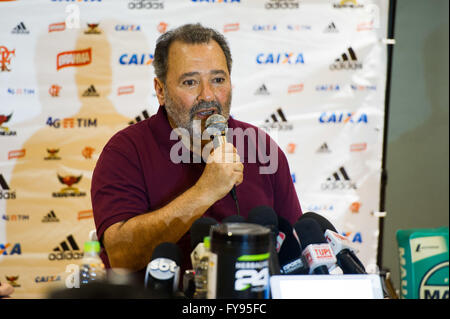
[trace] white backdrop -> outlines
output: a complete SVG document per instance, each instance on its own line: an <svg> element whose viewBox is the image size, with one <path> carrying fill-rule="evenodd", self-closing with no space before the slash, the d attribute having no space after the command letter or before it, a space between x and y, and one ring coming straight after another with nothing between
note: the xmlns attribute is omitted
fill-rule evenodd
<svg viewBox="0 0 450 319"><path fill-rule="evenodd" d="M65 266L77 262L90 230L95 228L90 200L90 184L93 169L104 144L117 131L156 112L158 104L153 88L154 71L152 65L155 42L162 32L186 23L201 23L222 32L229 42L233 57L232 81L233 85L232 115L236 118L262 127L276 140L287 155L296 189L304 212L313 211L324 215L361 250L358 255L369 269L376 264L378 237L378 218L381 172L387 56L386 37L388 10L388 0L209 0L88 0L82 1L19 0L0 2L0 280L16 286L16 297L41 297L52 283L63 283Z"/></svg>

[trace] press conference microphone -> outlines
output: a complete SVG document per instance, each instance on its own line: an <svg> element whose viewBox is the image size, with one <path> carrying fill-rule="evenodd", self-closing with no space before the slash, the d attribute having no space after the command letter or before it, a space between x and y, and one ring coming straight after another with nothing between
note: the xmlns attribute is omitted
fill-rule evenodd
<svg viewBox="0 0 450 319"><path fill-rule="evenodd" d="M338 265L342 270L344 274L367 274L364 266L361 261L357 258L356 253L356 249L354 248L346 237L340 235L334 226L324 217L318 214L311 212L307 212L302 215L298 220L308 218L314 219L320 226L323 232L326 239L330 245L333 251L336 256Z"/></svg>
<svg viewBox="0 0 450 319"><path fill-rule="evenodd" d="M191 255L191 262L194 269L196 268L199 261L201 257L205 252L203 244L204 237L209 236L211 227L218 224L217 220L211 217L201 217L196 220L192 225L190 231L191 246L192 250Z"/></svg>
<svg viewBox="0 0 450 319"><path fill-rule="evenodd" d="M334 266L336 263L336 258L330 246L324 236L321 227L314 219L310 218L303 219L301 218L294 224L294 228L304 248L303 249L302 255L305 256L307 262L310 269L310 274L329 274L328 268Z"/></svg>
<svg viewBox="0 0 450 319"><path fill-rule="evenodd" d="M212 138L213 140L214 150L227 142L226 140L227 120L222 115L218 114L213 114L206 119L205 125L205 129ZM231 195L236 204L237 212L238 216L240 213L239 206L235 187L234 185L230 191Z"/></svg>
<svg viewBox="0 0 450 319"><path fill-rule="evenodd" d="M178 246L173 243L165 242L158 245L154 250L150 262L147 267L145 277L145 288L151 291L151 293L161 298L173 298L178 289L178 285L180 273L181 252Z"/></svg>
<svg viewBox="0 0 450 319"><path fill-rule="evenodd" d="M275 212L271 207L265 206L259 206L252 209L249 213L247 218L247 222L264 226L270 229L271 233L269 247L270 251L269 266L270 275L280 275L280 265L277 254L276 249L276 239L278 235L278 218Z"/></svg>
<svg viewBox="0 0 450 319"><path fill-rule="evenodd" d="M302 248L300 243L296 235L292 226L289 221L282 217L278 215L278 228L279 232L277 238L277 248L279 262L280 266L280 270L281 274L287 275L302 274L306 274L310 271L305 258L302 254Z"/></svg>

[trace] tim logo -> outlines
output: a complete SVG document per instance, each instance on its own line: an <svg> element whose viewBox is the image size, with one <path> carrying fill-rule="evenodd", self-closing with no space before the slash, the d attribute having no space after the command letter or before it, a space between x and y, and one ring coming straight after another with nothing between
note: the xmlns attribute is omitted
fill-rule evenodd
<svg viewBox="0 0 450 319"><path fill-rule="evenodd" d="M5 200L16 199L16 193L15 191L11 191L9 186L4 178L2 174L0 174L0 200L5 199ZM0 254L1 256L1 252Z"/></svg>
<svg viewBox="0 0 450 319"><path fill-rule="evenodd" d="M79 183L82 178L82 175L78 176L69 175L65 176L61 176L58 174L57 176L60 183L66 185L66 187L63 187L59 192L55 192L51 195L56 198L67 197L81 197L86 196L86 192L80 192L79 189L71 185L73 185Z"/></svg>
<svg viewBox="0 0 450 319"><path fill-rule="evenodd" d="M0 46L0 71L2 72L7 71L7 72L11 71L8 67L11 63L11 57L14 56L15 56L15 49L10 51L6 46Z"/></svg>
<svg viewBox="0 0 450 319"><path fill-rule="evenodd" d="M90 47L86 49L73 51L68 51L62 52L57 54L57 70L67 67L77 67L87 65L92 62L92 52Z"/></svg>

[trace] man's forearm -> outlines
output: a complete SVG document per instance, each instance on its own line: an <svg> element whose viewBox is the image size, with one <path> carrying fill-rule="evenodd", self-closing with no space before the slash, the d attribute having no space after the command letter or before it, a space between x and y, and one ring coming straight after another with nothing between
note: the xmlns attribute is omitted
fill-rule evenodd
<svg viewBox="0 0 450 319"><path fill-rule="evenodd" d="M112 268L126 268L135 271L145 268L149 261L155 247L163 242L177 242L190 228L193 222L200 217L214 202L205 190L200 187L195 185L173 200L165 206L157 210L134 217L124 222L115 224L106 230L103 240Z"/></svg>

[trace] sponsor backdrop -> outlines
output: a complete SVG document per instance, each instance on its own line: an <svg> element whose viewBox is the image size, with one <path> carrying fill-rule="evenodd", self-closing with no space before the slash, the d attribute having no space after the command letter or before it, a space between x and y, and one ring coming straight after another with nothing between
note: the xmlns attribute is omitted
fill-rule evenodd
<svg viewBox="0 0 450 319"><path fill-rule="evenodd" d="M262 127L278 142L288 158L293 179L304 212L313 211L324 215L360 249L359 255L368 269L377 263L378 218L383 140L387 53L385 41L388 11L388 0L208 0L66 0L0 1L0 280L16 287L15 297L44 297L47 289L54 283L65 284L67 265L79 262L83 246L94 226L90 196L92 171L105 143L117 131L147 118L156 112L158 104L153 87L154 72L152 64L155 41L165 31L183 24L199 22L223 33L229 41L234 60L232 74L233 91L232 116Z"/></svg>

